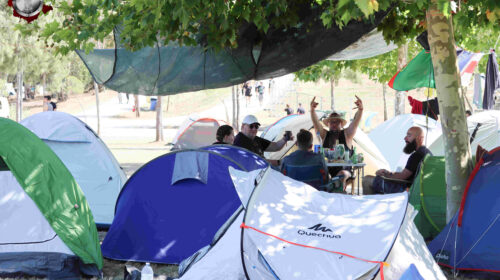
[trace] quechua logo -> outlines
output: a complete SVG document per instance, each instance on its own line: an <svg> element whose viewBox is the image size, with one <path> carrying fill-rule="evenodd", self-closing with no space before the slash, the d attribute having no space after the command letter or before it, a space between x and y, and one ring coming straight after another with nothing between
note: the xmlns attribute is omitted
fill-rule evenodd
<svg viewBox="0 0 500 280"><path fill-rule="evenodd" d="M340 239L341 235L333 233L333 230L325 226L324 226L320 223L317 224L310 227L305 230L300 229L296 232L300 235L310 236L312 237L325 238Z"/></svg>

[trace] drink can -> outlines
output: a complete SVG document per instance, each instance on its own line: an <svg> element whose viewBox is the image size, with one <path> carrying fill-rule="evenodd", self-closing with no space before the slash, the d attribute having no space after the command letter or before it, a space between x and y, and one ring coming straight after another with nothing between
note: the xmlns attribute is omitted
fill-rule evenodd
<svg viewBox="0 0 500 280"><path fill-rule="evenodd" d="M314 145L314 153L320 153L320 147L322 146L318 145Z"/></svg>

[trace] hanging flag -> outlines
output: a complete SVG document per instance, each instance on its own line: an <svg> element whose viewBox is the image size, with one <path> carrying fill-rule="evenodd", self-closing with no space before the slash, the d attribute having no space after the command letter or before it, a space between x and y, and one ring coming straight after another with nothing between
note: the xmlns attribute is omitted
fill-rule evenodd
<svg viewBox="0 0 500 280"><path fill-rule="evenodd" d="M485 84L483 100L483 109L488 109L486 110L492 109L495 103L494 97L494 93L496 89L500 88L500 73L498 64L496 58L496 54L492 51L489 55L486 71Z"/></svg>
<svg viewBox="0 0 500 280"><path fill-rule="evenodd" d="M389 87L399 91L405 91L423 87L435 88L435 84L432 61L430 52L423 50L414 58L400 71L395 74L388 83ZM457 49L457 61L459 66L462 86L466 86L469 84L472 74L477 66L479 61L483 55L482 53L472 53L461 49Z"/></svg>

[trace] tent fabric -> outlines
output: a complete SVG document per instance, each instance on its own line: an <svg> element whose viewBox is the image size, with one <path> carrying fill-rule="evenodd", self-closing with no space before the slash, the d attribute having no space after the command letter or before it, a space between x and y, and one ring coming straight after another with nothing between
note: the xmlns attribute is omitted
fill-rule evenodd
<svg viewBox="0 0 500 280"><path fill-rule="evenodd" d="M416 268L414 264L411 264L401 277L399 280L425 280L420 274L417 268Z"/></svg>
<svg viewBox="0 0 500 280"><path fill-rule="evenodd" d="M485 82L484 75L477 73L475 74L474 75L474 88L473 103L476 107L477 108L482 108L482 104L483 100L482 95L483 97L483 89L485 85Z"/></svg>
<svg viewBox="0 0 500 280"><path fill-rule="evenodd" d="M403 114L386 121L375 128L369 133L369 137L377 147L388 163L391 171L398 171L404 169L409 156L403 153L403 149L405 145L404 138L409 128L415 126L421 127L425 133L426 137L424 141L425 146L429 147L441 136L442 132L440 123L431 118L427 118L423 115L411 114ZM435 153L432 149L431 152Z"/></svg>
<svg viewBox="0 0 500 280"><path fill-rule="evenodd" d="M267 167L267 170L256 170L249 173L232 169L230 171L236 189L245 209L229 227L219 241L206 252L205 256L190 266L180 279L359 279L380 279L379 264L367 262L310 248L305 248L284 242L246 227L242 230L238 230L242 219L246 226L251 226L289 241L345 253L364 258L374 258L378 261L387 261L391 266L383 268L386 279L398 279L412 262L427 279L446 279L432 258L412 221L415 214L411 207L406 211L407 194L403 193L399 194L356 197L320 192L305 184L291 179ZM217 269L222 266L230 266L231 270L221 271Z"/></svg>
<svg viewBox="0 0 500 280"><path fill-rule="evenodd" d="M495 104L494 94L495 90L500 88L500 74L499 67L497 61L495 52L491 52L488 57L487 67L486 68L485 83L483 99L483 108L488 110L493 108Z"/></svg>
<svg viewBox="0 0 500 280"><path fill-rule="evenodd" d="M397 48L397 45L392 42L387 44L381 32L375 29L363 36L358 40L343 50L328 57L327 59L337 61L352 60L356 60L369 58L383 54L391 51Z"/></svg>
<svg viewBox="0 0 500 280"><path fill-rule="evenodd" d="M188 179L195 179L200 181L205 184L207 184L208 170L208 153L188 152L176 154L172 177L171 186L181 180Z"/></svg>
<svg viewBox="0 0 500 280"><path fill-rule="evenodd" d="M116 91L144 95L165 95L214 88L220 88L242 83L249 80L262 80L295 72L303 68L316 63L344 49L374 29L390 10L376 12L370 20L363 21L353 20L341 27L334 25L327 29L320 18L323 11L322 7L312 7L307 3L297 3L294 7L300 10L300 23L293 27L283 28L270 27L265 34L259 33L253 24L244 23L238 33L237 48L218 51L207 48L202 44L195 46L180 46L175 43L166 45L158 44L154 47L148 47L132 52L125 49L119 40L120 29L115 27L115 49L95 50L87 54L81 50L77 52L96 82Z"/></svg>
<svg viewBox="0 0 500 280"><path fill-rule="evenodd" d="M431 156L427 155L421 165L419 173L416 175L410 191L409 202L418 212L414 220L414 223L425 240L433 239L446 225L446 193L445 170L445 161L444 156Z"/></svg>
<svg viewBox="0 0 500 280"><path fill-rule="evenodd" d="M83 122L69 114L55 111L36 113L20 122L42 139L55 153L69 170L84 193L93 215L95 221L100 228L109 228L113 220L115 203L121 188L126 180L126 176L114 156L103 141Z"/></svg>
<svg viewBox="0 0 500 280"><path fill-rule="evenodd" d="M497 239L500 235L500 189L497 184L500 179L500 148L496 148L483 156L477 164L469 178L464 192L459 210L438 236L429 244L429 249L440 265L461 271L480 274L489 279L500 277L500 243Z"/></svg>
<svg viewBox="0 0 500 280"><path fill-rule="evenodd" d="M173 145L172 150L195 149L212 144L216 141L216 133L218 128L224 123L215 119L209 118L199 118L190 116L186 120L180 127L176 135L173 139L172 143Z"/></svg>
<svg viewBox="0 0 500 280"><path fill-rule="evenodd" d="M64 244L87 265L95 265L98 269L102 269L103 262L97 232L91 212L84 195L74 178L54 152L36 136L27 129L13 121L0 118L0 155L23 190L31 199L50 226ZM0 237L0 243L23 243L27 241L14 242L3 239L7 236L3 234ZM14 224L7 226L9 230L1 232L12 232L17 225L19 226L19 220ZM12 213L13 208L0 211L0 213ZM24 200L29 204L29 199Z"/></svg>
<svg viewBox="0 0 500 280"><path fill-rule="evenodd" d="M480 125L471 144L471 151L476 151L479 144L480 145L487 150L491 150L499 146L500 146L500 111L490 110L481 112L475 113L467 118L467 122L469 137L470 138L479 123ZM441 134L431 145L427 146L434 156L444 156L444 140Z"/></svg>
<svg viewBox="0 0 500 280"><path fill-rule="evenodd" d="M259 158L255 159L254 154L247 151L229 146L216 146L201 150L185 150L168 153L153 160L141 167L127 182L120 194L116 204L115 218L102 244L103 255L111 259L147 262L177 264L200 249L210 244L216 232L241 205L240 201L235 191L228 173L228 166L243 170L251 170L255 166L268 166ZM197 179L187 179L179 181L171 185L172 177L176 156L183 153L208 154L207 177L206 185ZM233 154L233 158L226 156L225 154ZM218 152L212 151L219 148ZM232 152L227 151L234 148Z"/></svg>

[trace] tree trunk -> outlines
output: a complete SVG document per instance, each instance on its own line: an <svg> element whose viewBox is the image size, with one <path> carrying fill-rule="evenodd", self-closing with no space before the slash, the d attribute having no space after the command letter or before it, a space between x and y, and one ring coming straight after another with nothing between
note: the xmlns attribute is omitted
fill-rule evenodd
<svg viewBox="0 0 500 280"><path fill-rule="evenodd" d="M437 0L432 0L427 14L428 36L433 64L436 87L439 104L439 109L444 141L445 155L445 162L447 193L447 223L451 220L456 212L459 208L463 192L469 175L473 167L471 155L465 112L464 102L459 93L460 87L460 81L459 72L457 66L457 61L451 15L448 19L440 12L437 6Z"/></svg>
<svg viewBox="0 0 500 280"><path fill-rule="evenodd" d="M335 110L334 93L334 82L335 84L334 78L331 78L330 81L331 97L331 110L333 111Z"/></svg>
<svg viewBox="0 0 500 280"><path fill-rule="evenodd" d="M157 142L162 141L164 141L163 128L163 121L162 123L163 117L162 100L162 96L158 96L157 102L156 105L156 114L157 112L156 119L156 140Z"/></svg>
<svg viewBox="0 0 500 280"><path fill-rule="evenodd" d="M99 105L100 107L99 98L99 89L98 85L94 80L94 89L96 98L96 102L97 120L97 133L100 137L100 110Z"/></svg>
<svg viewBox="0 0 500 280"><path fill-rule="evenodd" d="M42 95L44 96L48 94L46 94L47 92L47 82L46 84L47 75L45 72L42 76L42 84L43 88L42 93L43 93Z"/></svg>
<svg viewBox="0 0 500 280"><path fill-rule="evenodd" d="M383 87L383 96L384 112L384 121L386 121L388 119L387 112L386 95L387 89L387 83L382 83Z"/></svg>
<svg viewBox="0 0 500 280"><path fill-rule="evenodd" d="M19 65L19 70L17 74L17 81L18 87L16 105L16 121L19 122L22 120L22 107L23 97L22 99L23 93L23 76L22 67L22 63L20 60Z"/></svg>
<svg viewBox="0 0 500 280"><path fill-rule="evenodd" d="M405 112L405 93L403 92L397 91L395 97L395 116L406 113ZM407 63L408 44L406 42L405 44L398 47L398 55L397 68L399 72Z"/></svg>
<svg viewBox="0 0 500 280"><path fill-rule="evenodd" d="M140 110L139 97L136 93L134 96L134 108L136 115L137 118L140 117Z"/></svg>

